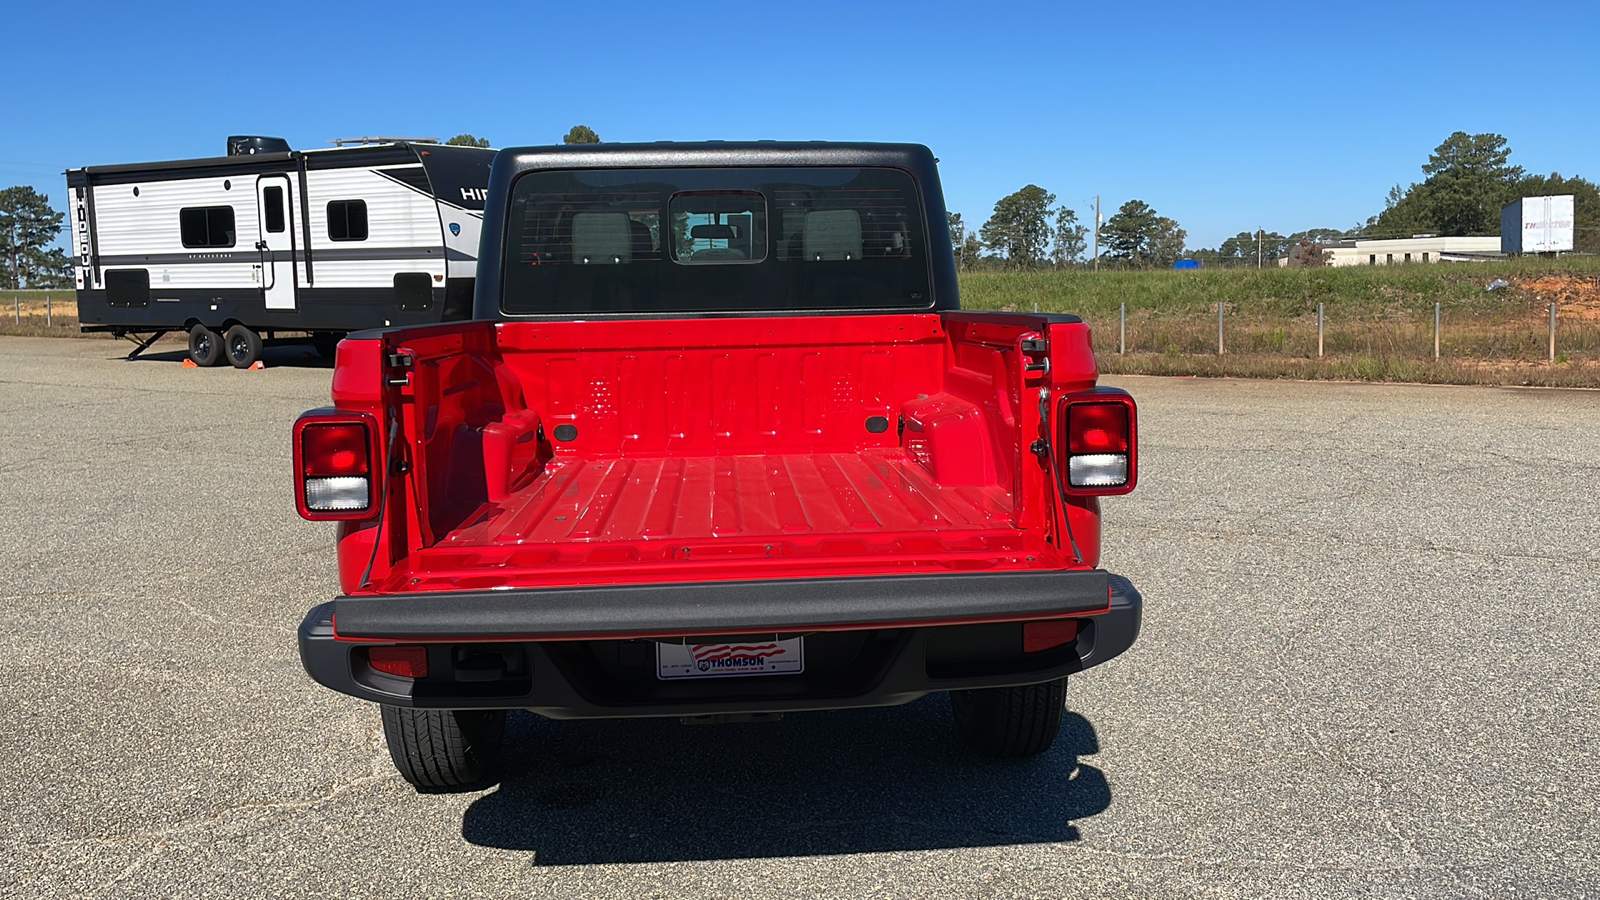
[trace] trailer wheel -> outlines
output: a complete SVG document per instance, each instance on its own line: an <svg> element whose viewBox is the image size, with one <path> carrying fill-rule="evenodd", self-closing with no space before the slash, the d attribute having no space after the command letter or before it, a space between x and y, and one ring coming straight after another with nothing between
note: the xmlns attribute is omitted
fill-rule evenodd
<svg viewBox="0 0 1600 900"><path fill-rule="evenodd" d="M423 792L451 792L487 786L495 781L507 714L505 710L469 711L465 710L415 709L383 705L381 711L386 743L395 767L406 781Z"/></svg>
<svg viewBox="0 0 1600 900"><path fill-rule="evenodd" d="M200 367L210 367L219 364L223 357L223 337L205 325L197 324L188 331L188 353L190 360Z"/></svg>
<svg viewBox="0 0 1600 900"><path fill-rule="evenodd" d="M229 362L235 367L242 369L248 368L260 359L263 345L260 336L246 326L235 324L226 331L223 342Z"/></svg>
<svg viewBox="0 0 1600 900"><path fill-rule="evenodd" d="M1037 755L1049 749L1058 734L1063 716L1067 678L1063 678L1039 684L1005 688L956 691L949 692L956 730L964 744L979 754L996 758L1019 759Z"/></svg>

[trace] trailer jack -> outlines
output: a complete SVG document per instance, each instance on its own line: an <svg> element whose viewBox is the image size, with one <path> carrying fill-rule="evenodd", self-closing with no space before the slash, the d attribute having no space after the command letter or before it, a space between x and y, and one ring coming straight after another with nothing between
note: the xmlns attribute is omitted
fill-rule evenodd
<svg viewBox="0 0 1600 900"><path fill-rule="evenodd" d="M126 339L138 345L126 355L125 360L130 361L134 360L158 340L167 334L168 330L161 330L155 332L145 340L136 335L128 332L117 332L116 336Z"/></svg>

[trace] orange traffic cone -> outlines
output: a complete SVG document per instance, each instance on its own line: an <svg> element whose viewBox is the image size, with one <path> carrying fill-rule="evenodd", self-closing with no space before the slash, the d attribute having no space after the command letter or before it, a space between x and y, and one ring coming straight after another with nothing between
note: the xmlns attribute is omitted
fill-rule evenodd
<svg viewBox="0 0 1600 900"><path fill-rule="evenodd" d="M198 364L194 360L186 358L182 363L182 367L187 368L199 368Z"/></svg>

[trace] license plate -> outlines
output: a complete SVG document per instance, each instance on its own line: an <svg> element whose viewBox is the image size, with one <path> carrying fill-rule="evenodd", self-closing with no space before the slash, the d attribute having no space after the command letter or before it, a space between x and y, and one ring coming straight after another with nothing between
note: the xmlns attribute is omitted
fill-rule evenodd
<svg viewBox="0 0 1600 900"><path fill-rule="evenodd" d="M662 680L802 673L804 667L802 637L784 640L730 643L686 644L657 643L658 677Z"/></svg>

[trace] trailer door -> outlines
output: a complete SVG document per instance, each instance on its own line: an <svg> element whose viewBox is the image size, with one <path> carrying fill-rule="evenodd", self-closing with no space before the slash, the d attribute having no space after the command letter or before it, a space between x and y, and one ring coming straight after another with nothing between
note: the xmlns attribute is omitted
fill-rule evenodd
<svg viewBox="0 0 1600 900"><path fill-rule="evenodd" d="M293 310L296 305L295 289L294 232L292 225L292 209L291 181L287 175L262 175L257 182L259 227L261 239L256 245L260 255L259 276L267 309Z"/></svg>

